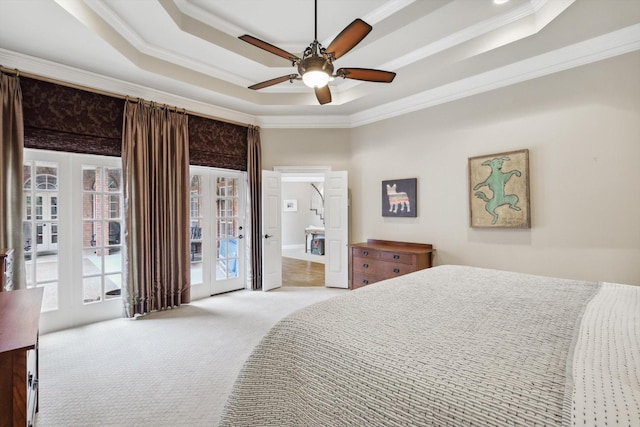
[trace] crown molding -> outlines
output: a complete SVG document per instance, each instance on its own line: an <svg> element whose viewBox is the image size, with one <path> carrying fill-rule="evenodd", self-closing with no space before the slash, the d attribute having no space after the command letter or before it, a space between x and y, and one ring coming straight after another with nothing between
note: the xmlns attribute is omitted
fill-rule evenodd
<svg viewBox="0 0 640 427"><path fill-rule="evenodd" d="M258 125L262 128L286 128L290 129L313 128L329 128L333 129L342 128L349 128L353 127L349 116L345 115L319 116L310 115L306 116L258 116L257 119Z"/></svg>
<svg viewBox="0 0 640 427"><path fill-rule="evenodd" d="M354 114L349 117L350 127L356 127L417 111L522 82L610 58L640 49L640 23L585 41L581 42L486 72L410 96L403 99Z"/></svg>

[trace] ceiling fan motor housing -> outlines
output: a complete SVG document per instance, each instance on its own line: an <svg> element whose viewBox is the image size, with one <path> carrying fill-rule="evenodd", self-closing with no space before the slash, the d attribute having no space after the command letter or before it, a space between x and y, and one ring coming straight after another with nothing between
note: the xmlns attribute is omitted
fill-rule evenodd
<svg viewBox="0 0 640 427"><path fill-rule="evenodd" d="M333 74L334 68L331 62L321 56L315 55L302 59L298 65L298 70L301 76L308 71L321 71L331 76Z"/></svg>

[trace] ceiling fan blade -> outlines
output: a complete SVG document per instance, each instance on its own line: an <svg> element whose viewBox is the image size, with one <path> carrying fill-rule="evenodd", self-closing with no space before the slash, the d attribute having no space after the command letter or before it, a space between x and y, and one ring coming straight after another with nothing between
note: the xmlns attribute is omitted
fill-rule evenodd
<svg viewBox="0 0 640 427"><path fill-rule="evenodd" d="M267 51L271 53L289 60L293 62L300 61L298 57L286 51L266 42L249 35L245 35L239 36L239 40L240 39L248 43Z"/></svg>
<svg viewBox="0 0 640 427"><path fill-rule="evenodd" d="M328 103L330 103L332 99L330 90L328 85L319 88L317 86L315 89L315 93L318 100L321 105Z"/></svg>
<svg viewBox="0 0 640 427"><path fill-rule="evenodd" d="M373 69L359 68L341 68L337 70L336 75L346 78L365 81L376 82L391 83L395 77L397 73L386 71Z"/></svg>
<svg viewBox="0 0 640 427"><path fill-rule="evenodd" d="M292 74L284 76L283 76L269 80L259 83L253 85L248 87L250 89L256 90L271 86L277 84L290 80L296 79L298 76L297 74Z"/></svg>
<svg viewBox="0 0 640 427"><path fill-rule="evenodd" d="M365 38L366 36L372 29L371 25L358 18L341 31L326 49L327 54L332 55L334 59L341 57L349 51Z"/></svg>

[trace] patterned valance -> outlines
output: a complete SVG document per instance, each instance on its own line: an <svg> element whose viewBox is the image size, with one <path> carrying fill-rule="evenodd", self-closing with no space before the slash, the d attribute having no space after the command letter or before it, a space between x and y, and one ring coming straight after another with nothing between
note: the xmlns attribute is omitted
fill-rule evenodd
<svg viewBox="0 0 640 427"><path fill-rule="evenodd" d="M24 119L24 147L30 148L121 157L124 99L21 76ZM247 127L193 115L189 115L189 140L190 164L245 171L247 170Z"/></svg>
<svg viewBox="0 0 640 427"><path fill-rule="evenodd" d="M243 171L247 171L247 127L232 124L209 119L198 116L189 115L189 147L190 163L194 165L209 166Z"/></svg>
<svg viewBox="0 0 640 427"><path fill-rule="evenodd" d="M24 141L25 148L31 148L60 151L113 156L120 156L122 140L122 119L124 100L117 98L77 89L39 80L21 77L21 83L23 99L24 129L25 134Z"/></svg>

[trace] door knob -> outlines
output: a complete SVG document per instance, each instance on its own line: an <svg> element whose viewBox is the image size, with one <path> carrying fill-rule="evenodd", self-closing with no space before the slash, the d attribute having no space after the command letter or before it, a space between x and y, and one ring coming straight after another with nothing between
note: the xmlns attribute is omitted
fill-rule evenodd
<svg viewBox="0 0 640 427"><path fill-rule="evenodd" d="M273 237L273 235L266 234L265 233L264 238L267 239L271 237Z"/></svg>

